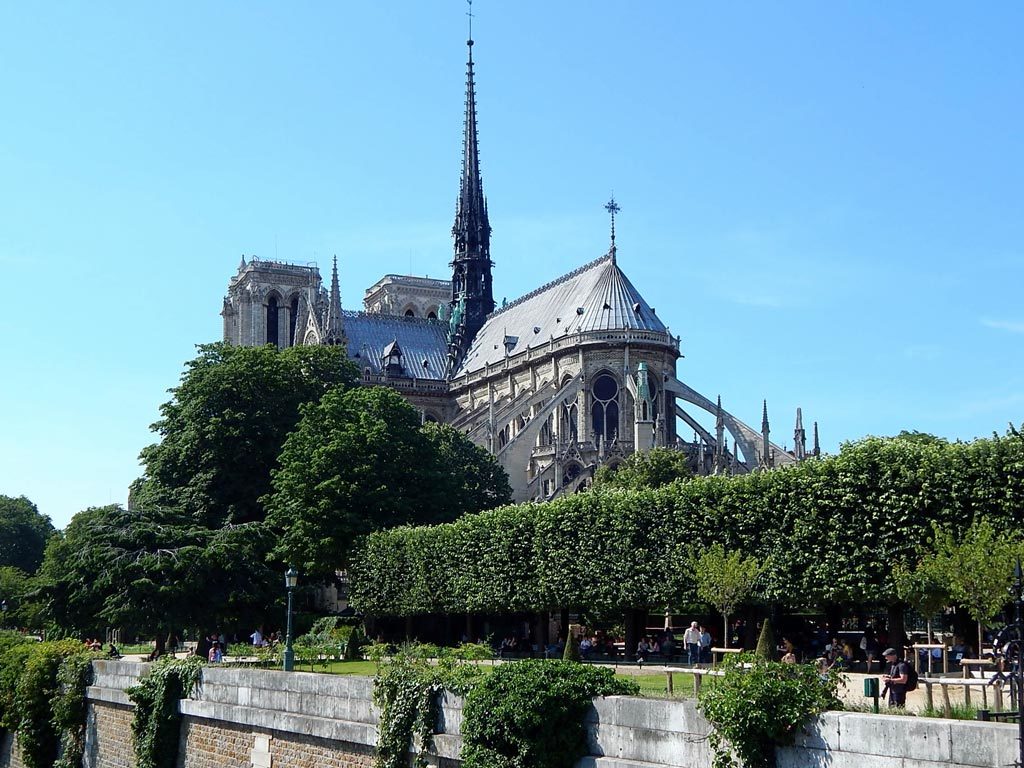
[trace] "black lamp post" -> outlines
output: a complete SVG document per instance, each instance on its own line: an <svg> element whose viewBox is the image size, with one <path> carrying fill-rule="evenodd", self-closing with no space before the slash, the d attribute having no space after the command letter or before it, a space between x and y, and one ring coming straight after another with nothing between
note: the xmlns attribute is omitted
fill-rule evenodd
<svg viewBox="0 0 1024 768"><path fill-rule="evenodd" d="M1019 768L1024 767L1024 662L1024 618L1022 614L1024 607L1024 570L1018 557L1014 571L1014 582L1010 589L1014 606L1014 621L1005 627L996 635L993 651L994 658L1002 662L999 669L993 678L992 683L1009 682L1011 700L1015 701L1017 708L1019 759L1016 764Z"/></svg>
<svg viewBox="0 0 1024 768"><path fill-rule="evenodd" d="M285 581L287 592L287 608L286 641L283 659L283 667L284 671L293 671L294 667L294 657L292 627L292 615L293 609L292 605L293 595L293 591L297 585L298 575L298 571L293 567L289 567L285 574Z"/></svg>
<svg viewBox="0 0 1024 768"><path fill-rule="evenodd" d="M9 608L8 604L6 600L2 600L0 603L0 613L2 613L2 619L0 619L0 628L6 628L6 616Z"/></svg>

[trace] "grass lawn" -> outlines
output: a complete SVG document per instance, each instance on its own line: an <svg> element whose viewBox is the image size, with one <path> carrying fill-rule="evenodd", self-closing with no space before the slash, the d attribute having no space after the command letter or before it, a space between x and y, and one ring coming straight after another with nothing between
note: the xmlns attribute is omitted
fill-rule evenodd
<svg viewBox="0 0 1024 768"><path fill-rule="evenodd" d="M347 675L357 675L371 677L376 675L376 665L373 661L333 661L325 667L317 663L313 671L320 673ZM617 674L617 678L635 681L640 687L641 695L654 698L667 698L666 674L646 674L645 675ZM674 698L693 698L693 678L691 674L674 673ZM310 671L310 665L296 660L296 671ZM488 672L494 668L488 665L484 668Z"/></svg>

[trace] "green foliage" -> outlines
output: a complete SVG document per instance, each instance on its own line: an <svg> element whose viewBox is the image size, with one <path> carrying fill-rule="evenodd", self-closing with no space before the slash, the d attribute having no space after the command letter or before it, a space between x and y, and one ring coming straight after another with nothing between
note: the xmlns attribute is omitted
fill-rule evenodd
<svg viewBox="0 0 1024 768"><path fill-rule="evenodd" d="M753 557L745 557L740 550L727 551L721 544L716 543L700 552L692 554L689 559L696 584L696 592L699 599L711 605L724 616L732 614L738 606L752 594L763 569Z"/></svg>
<svg viewBox="0 0 1024 768"><path fill-rule="evenodd" d="M84 756L86 733L87 709L85 693L92 679L92 667L93 653L79 652L64 657L57 672L57 693L52 702L53 725L60 734L60 757L54 764L54 768L80 768Z"/></svg>
<svg viewBox="0 0 1024 768"><path fill-rule="evenodd" d="M615 488L635 490L658 488L676 481L692 478L693 474L687 455L680 451L669 448L654 448L645 452L632 454L616 467L601 466L595 474L593 488Z"/></svg>
<svg viewBox="0 0 1024 768"><path fill-rule="evenodd" d="M41 564L46 543L53 534L54 529L49 517L41 514L35 504L23 496L17 498L0 495L0 567L16 568L28 574L34 573Z"/></svg>
<svg viewBox="0 0 1024 768"><path fill-rule="evenodd" d="M139 684L125 691L136 706L133 716L132 727L136 764L138 768L174 768L177 761L181 718L178 709L179 700L190 696L200 678L204 660L192 656L182 659L165 657L153 665L148 674L140 680Z"/></svg>
<svg viewBox="0 0 1024 768"><path fill-rule="evenodd" d="M433 746L433 738L439 714L439 695L445 689L465 694L483 674L478 666L464 663L463 655L456 652L444 652L438 657L438 649L433 646L406 644L391 655L376 654L380 660L374 683L373 700L380 713L379 732L375 768L407 768L410 745L414 737L418 743L413 765L419 768L428 766L427 757Z"/></svg>
<svg viewBox="0 0 1024 768"><path fill-rule="evenodd" d="M501 471L490 457L484 457L454 430L435 428L422 429L418 412L395 391L381 387L363 387L347 391L332 390L318 404L305 407L300 423L286 441L280 456L280 468L273 473L274 493L267 498L268 521L280 535L275 552L282 560L294 563L306 574L327 578L346 563L353 540L372 531L412 523L443 522L508 496L500 485L490 494L482 486L497 482Z"/></svg>
<svg viewBox="0 0 1024 768"><path fill-rule="evenodd" d="M570 625L567 635L565 645L563 652L563 660L573 662L577 662L581 661L580 646L580 635L575 631L576 627L574 625Z"/></svg>
<svg viewBox="0 0 1024 768"><path fill-rule="evenodd" d="M488 451L470 441L463 432L451 426L428 422L422 426L421 430L434 455L434 461L438 469L437 480L441 497L446 499L454 506L449 514L453 519L467 513L478 512L509 504L512 498L512 491L507 473Z"/></svg>
<svg viewBox="0 0 1024 768"><path fill-rule="evenodd" d="M68 640L55 642L36 643L24 658L24 664L15 686L12 709L7 716L8 721L12 715L17 717L16 729L24 763L27 768L51 768L57 759L64 729L84 729L84 716L79 720L78 715L84 715L84 684L78 679L79 686L62 691L63 681L58 678L61 667L67 657L86 655L80 642ZM72 743L83 735L79 732L68 736L67 740ZM69 679L67 683L74 686L76 681ZM55 702L60 713L55 711Z"/></svg>
<svg viewBox="0 0 1024 768"><path fill-rule="evenodd" d="M42 569L52 617L59 625L94 633L109 625L152 631L156 637L181 626L201 625L218 616L244 617L253 605L266 605L273 593L267 579L261 579L258 566L270 545L265 530L255 525L227 526L216 531L195 523L190 515L172 510L129 510L113 505L86 510L74 516L62 535L51 540Z"/></svg>
<svg viewBox="0 0 1024 768"><path fill-rule="evenodd" d="M463 743L462 757L465 768L563 768L573 765L587 753L583 717L596 696L637 694L639 690L635 682L615 679L612 669L555 660L524 660L498 666L490 675L470 691L466 701L462 729Z"/></svg>
<svg viewBox="0 0 1024 768"><path fill-rule="evenodd" d="M679 565L691 548L706 551L715 545L766 566L749 597L795 608L870 601L892 605L899 602L893 567L918 563L935 523L959 535L976 519L988 519L998 531L1024 527L1024 435L1015 433L964 444L912 436L872 438L844 445L840 454L776 470L739 476L709 476L643 490L599 489L542 503L505 507L463 517L448 524L371 533L351 562L352 603L365 613L375 615L575 610L607 615L627 609L693 603L699 600L694 582L697 573Z"/></svg>
<svg viewBox="0 0 1024 768"><path fill-rule="evenodd" d="M775 636L770 619L766 618L762 624L756 647L754 653L754 657L761 661L777 661L777 654Z"/></svg>
<svg viewBox="0 0 1024 768"><path fill-rule="evenodd" d="M767 662L750 663L754 658L742 654L740 659L727 661L723 666L724 676L707 680L699 695L698 706L714 727L710 737L715 754L713 768L734 768L737 764L745 768L770 768L775 765L775 746L792 744L798 728L823 711L843 708L836 696L838 676L833 674L823 679L813 666Z"/></svg>
<svg viewBox="0 0 1024 768"><path fill-rule="evenodd" d="M20 715L15 705L15 697L18 681L29 657L37 645L16 632L0 632L0 730L12 731L17 729Z"/></svg>
<svg viewBox="0 0 1024 768"><path fill-rule="evenodd" d="M244 523L264 520L264 511L259 499L270 491L271 473L285 440L299 420L301 405L318 402L328 390L353 386L359 371L346 357L343 348L331 346L298 346L279 351L272 346L250 347L219 343L198 346L199 355L187 364L179 386L171 390L172 399L161 407L161 419L152 426L161 439L141 452L146 475L133 487L131 507L176 507L193 515L197 521L214 529L226 523Z"/></svg>

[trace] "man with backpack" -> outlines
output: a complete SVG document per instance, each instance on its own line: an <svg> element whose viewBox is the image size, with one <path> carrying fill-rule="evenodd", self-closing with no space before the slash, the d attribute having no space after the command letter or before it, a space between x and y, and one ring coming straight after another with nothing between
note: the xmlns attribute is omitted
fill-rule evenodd
<svg viewBox="0 0 1024 768"><path fill-rule="evenodd" d="M888 702L891 707L905 708L906 696L908 691L916 690L917 684L917 675L907 662L899 659L897 650L891 647L885 649L883 653L888 669L888 673L882 676L888 695Z"/></svg>

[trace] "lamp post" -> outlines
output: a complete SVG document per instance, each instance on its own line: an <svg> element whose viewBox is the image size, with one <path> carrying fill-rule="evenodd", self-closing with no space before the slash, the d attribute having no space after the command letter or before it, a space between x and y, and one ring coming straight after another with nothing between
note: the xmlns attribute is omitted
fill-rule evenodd
<svg viewBox="0 0 1024 768"><path fill-rule="evenodd" d="M285 574L285 581L287 592L287 611L286 634L286 641L283 659L283 667L284 671L293 671L294 667L294 657L292 627L293 591L297 584L298 576L298 571L293 567L289 567Z"/></svg>
<svg viewBox="0 0 1024 768"><path fill-rule="evenodd" d="M2 618L0 618L0 628L6 628L6 618L9 607L6 600L2 600L0 603L0 615L2 615Z"/></svg>

